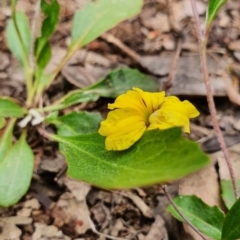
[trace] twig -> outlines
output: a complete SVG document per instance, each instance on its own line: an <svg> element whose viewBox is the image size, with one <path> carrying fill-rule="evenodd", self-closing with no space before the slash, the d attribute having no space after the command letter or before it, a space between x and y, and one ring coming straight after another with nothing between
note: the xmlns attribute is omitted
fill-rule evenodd
<svg viewBox="0 0 240 240"><path fill-rule="evenodd" d="M163 84L162 86L162 90L167 90L172 87L173 83L174 84L173 80L176 73L176 69L177 65L180 55L182 47L182 41L183 40L179 39L177 44L177 48L174 56L171 63L169 73L167 79Z"/></svg>
<svg viewBox="0 0 240 240"><path fill-rule="evenodd" d="M167 10L168 10L168 14L167 14L170 26L174 34L175 38L177 42L177 48L171 63L168 76L167 79L162 85L160 90L165 90L165 91L172 87L173 83L173 80L176 73L176 68L180 55L182 47L182 34L179 28L176 23L174 16L174 12L172 8L172 0L166 0Z"/></svg>
<svg viewBox="0 0 240 240"><path fill-rule="evenodd" d="M205 32L205 35L201 30L199 18L197 11L196 4L195 0L191 0L191 4L195 21L195 23L197 34L199 45L199 49L201 65L201 68L206 89L207 97L208 104L213 124L214 130L216 134L219 144L223 152L229 171L234 191L235 198L238 199L239 193L238 195L238 190L235 175L229 155L228 149L227 148L220 128L217 119L216 110L214 101L211 89L209 78L208 68L207 64L206 51L207 36Z"/></svg>
<svg viewBox="0 0 240 240"><path fill-rule="evenodd" d="M168 200L171 204L175 210L188 225L200 236L201 236L203 240L207 240L205 236L196 228L192 224L181 212L176 205L169 194L167 190L167 185L162 185L162 190L163 188L164 193Z"/></svg>
<svg viewBox="0 0 240 240"><path fill-rule="evenodd" d="M44 137L47 139L52 140L53 140L51 137L51 133L47 132L46 130L41 127L37 127L38 132Z"/></svg>
<svg viewBox="0 0 240 240"><path fill-rule="evenodd" d="M126 197L132 200L134 204L138 207L144 216L148 218L153 218L153 213L150 207L146 205L146 203L138 196L134 194L130 191L126 191L119 193Z"/></svg>
<svg viewBox="0 0 240 240"><path fill-rule="evenodd" d="M141 60L141 56L139 55L134 51L127 46L118 39L111 34L107 33L105 33L101 35L101 39L102 38L107 41L115 45L128 55L131 57L137 62L142 65Z"/></svg>

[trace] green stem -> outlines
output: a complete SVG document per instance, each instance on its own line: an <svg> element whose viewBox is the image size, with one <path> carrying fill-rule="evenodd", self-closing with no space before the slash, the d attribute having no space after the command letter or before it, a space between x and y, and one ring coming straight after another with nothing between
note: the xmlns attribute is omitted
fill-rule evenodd
<svg viewBox="0 0 240 240"><path fill-rule="evenodd" d="M33 72L30 66L28 55L27 51L24 45L23 40L18 27L16 17L16 0L12 0L11 4L11 8L13 23L17 34L20 42L22 54L23 56L23 61L25 73L26 78L26 82L27 100L27 106L30 106L32 102L31 96L32 88L32 84Z"/></svg>
<svg viewBox="0 0 240 240"><path fill-rule="evenodd" d="M61 110L67 107L61 104L57 105L58 104L53 104L55 105L52 105L45 107L41 109L41 112L51 112Z"/></svg>

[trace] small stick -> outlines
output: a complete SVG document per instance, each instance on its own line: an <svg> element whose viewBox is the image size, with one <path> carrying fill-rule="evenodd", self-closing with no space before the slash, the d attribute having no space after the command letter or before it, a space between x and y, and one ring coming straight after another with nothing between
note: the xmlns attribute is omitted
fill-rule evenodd
<svg viewBox="0 0 240 240"><path fill-rule="evenodd" d="M195 0L191 0L191 2L195 23L197 34L199 45L199 51L200 55L201 67L202 72L206 90L207 94L207 99L209 108L211 115L214 130L226 161L231 179L234 191L235 198L238 199L239 195L238 190L236 179L232 164L229 156L229 152L227 148L220 128L218 123L215 105L212 93L209 79L209 75L207 63L206 52L207 34L202 32L201 30L199 18L197 11L196 4Z"/></svg>
<svg viewBox="0 0 240 240"><path fill-rule="evenodd" d="M174 84L173 80L176 73L176 69L177 65L180 55L182 47L182 41L183 40L179 39L177 44L177 48L174 56L172 60L169 72L167 79L163 84L162 88L164 89L162 90L167 90L172 87L173 83Z"/></svg>
<svg viewBox="0 0 240 240"><path fill-rule="evenodd" d="M162 190L163 188L164 193L168 200L176 211L187 224L200 236L201 236L203 240L207 240L205 236L196 228L192 224L181 212L178 208L177 206L172 199L167 190L167 185L162 185Z"/></svg>
<svg viewBox="0 0 240 240"><path fill-rule="evenodd" d="M160 90L165 90L165 91L172 87L173 83L174 84L173 80L175 75L176 75L176 69L181 52L182 46L182 41L183 35L177 25L174 16L174 12L172 8L172 0L166 0L168 14L167 14L170 26L173 31L173 35L174 35L177 42L177 46L176 51L172 60L171 63L168 76L166 81L164 82L163 83Z"/></svg>
<svg viewBox="0 0 240 240"><path fill-rule="evenodd" d="M127 46L118 39L111 34L109 33L105 33L101 35L101 39L102 38L107 41L115 45L128 55L131 57L137 62L142 65L141 60L141 56L139 55L134 51Z"/></svg>

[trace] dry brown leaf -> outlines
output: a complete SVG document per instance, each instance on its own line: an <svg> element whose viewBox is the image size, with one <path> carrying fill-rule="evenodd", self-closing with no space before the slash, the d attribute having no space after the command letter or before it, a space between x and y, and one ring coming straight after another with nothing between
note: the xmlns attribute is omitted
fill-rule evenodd
<svg viewBox="0 0 240 240"><path fill-rule="evenodd" d="M157 216L154 223L153 223L149 232L147 235L144 240L151 240L155 239L168 240L168 235L167 231L165 227L165 223L161 216L159 215L157 215Z"/></svg>
<svg viewBox="0 0 240 240"><path fill-rule="evenodd" d="M22 231L15 225L27 225L31 223L32 221L32 219L24 216L14 216L12 217L0 218L0 228L1 230L0 235L0 239L7 240L9 239L14 240L20 240L20 236L22 235Z"/></svg>
<svg viewBox="0 0 240 240"><path fill-rule="evenodd" d="M143 20L143 24L147 27L151 29L158 30L160 32L169 32L170 30L170 25L168 20L168 16L165 14L160 12L153 16L154 15L152 15L147 18L142 18Z"/></svg>
<svg viewBox="0 0 240 240"><path fill-rule="evenodd" d="M67 236L64 235L56 226L52 225L49 226L43 223L34 223L35 229L35 231L32 236L32 240L42 240L46 239L51 240L71 240L71 238Z"/></svg>
<svg viewBox="0 0 240 240"><path fill-rule="evenodd" d="M233 51L240 50L240 40L234 40L236 41L232 41L228 44L228 48L231 50L235 50Z"/></svg>
<svg viewBox="0 0 240 240"><path fill-rule="evenodd" d="M85 201L86 199L86 197L89 192L91 188L92 187L88 184L82 181L79 181L73 180L65 176L64 183L78 201Z"/></svg>
<svg viewBox="0 0 240 240"><path fill-rule="evenodd" d="M56 205L53 206L51 210L51 214L54 219L54 225L58 227L62 227L63 225L68 226L72 229L73 229L76 235L83 234L89 229L91 229L91 226L89 220L89 211L85 201L79 201L74 197L72 193L71 193L65 192L67 193L62 194Z"/></svg>
<svg viewBox="0 0 240 240"><path fill-rule="evenodd" d="M74 55L68 63L69 64L65 65L62 71L63 76L71 83L77 87L81 88L89 86L89 85L94 83L101 78L107 75L107 74L111 69L111 63L108 59L101 55L94 52L85 50L86 49L81 49Z"/></svg>
<svg viewBox="0 0 240 240"><path fill-rule="evenodd" d="M169 94L174 95L188 95L195 96L193 95L201 96L205 96L206 92L205 85L202 78L202 73L200 69L200 60L198 55L191 55L187 56L181 56L178 61L176 68L176 73L173 80L174 84L169 90ZM222 58L217 61L211 57L208 57L208 61L209 73L211 74L210 81L212 92L214 96L226 96L226 92L223 73L221 71L226 65L226 61ZM168 74L173 56L173 54L167 54L169 55L155 56L143 56L141 60L141 64L147 68L151 72L156 75L163 76Z"/></svg>
<svg viewBox="0 0 240 240"><path fill-rule="evenodd" d="M225 75L224 81L225 79L225 84L227 95L230 101L238 105L240 105L240 95L236 88L234 86L230 78L226 76Z"/></svg>

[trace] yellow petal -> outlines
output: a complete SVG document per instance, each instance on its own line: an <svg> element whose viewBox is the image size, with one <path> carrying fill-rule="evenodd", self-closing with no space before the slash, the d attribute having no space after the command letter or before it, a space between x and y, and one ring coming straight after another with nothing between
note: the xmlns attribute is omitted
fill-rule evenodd
<svg viewBox="0 0 240 240"><path fill-rule="evenodd" d="M147 108L152 113L157 110L158 110L160 106L163 102L165 96L165 92L164 91L160 92L150 93L152 92L145 92L142 90L138 88L132 88L137 92L138 92Z"/></svg>
<svg viewBox="0 0 240 240"><path fill-rule="evenodd" d="M188 118L192 118L196 117L200 114L193 104L186 100L182 102L177 97L173 96L167 96L169 97L165 97L165 98L162 105L161 104L161 108L167 109L167 108L181 112L181 113L186 115Z"/></svg>
<svg viewBox="0 0 240 240"><path fill-rule="evenodd" d="M150 125L148 128L148 130L156 128L163 129L165 129L176 126L177 127L183 127L185 132L189 133L190 131L190 126L189 119L195 117L199 115L199 113L195 107L188 101L180 101L177 97L173 96L170 96L165 98L159 110L156 111L152 114L151 115L149 119Z"/></svg>
<svg viewBox="0 0 240 240"><path fill-rule="evenodd" d="M144 120L140 114L139 116L139 112L133 109L129 108L122 109L118 109L111 111L108 115L106 120L102 122L99 131L100 135L106 136L105 145L107 150L123 150L127 149L140 139L146 129L146 125Z"/></svg>
<svg viewBox="0 0 240 240"><path fill-rule="evenodd" d="M200 115L199 111L197 110L193 104L186 100L182 102L184 104L184 108L185 108L189 118L194 118Z"/></svg>
<svg viewBox="0 0 240 240"><path fill-rule="evenodd" d="M126 92L126 93L119 96L118 96L113 104L108 104L108 108L111 109L120 108L118 109L125 108L132 108L142 113L146 112L146 107L143 102L141 96L138 92L131 90L130 90Z"/></svg>
<svg viewBox="0 0 240 240"><path fill-rule="evenodd" d="M167 129L173 127L183 127L185 132L189 133L190 131L189 122L189 118L185 115L181 113L182 112L161 109L157 111L156 111L150 116L149 120L150 124L148 128L148 130L158 128L162 130Z"/></svg>

